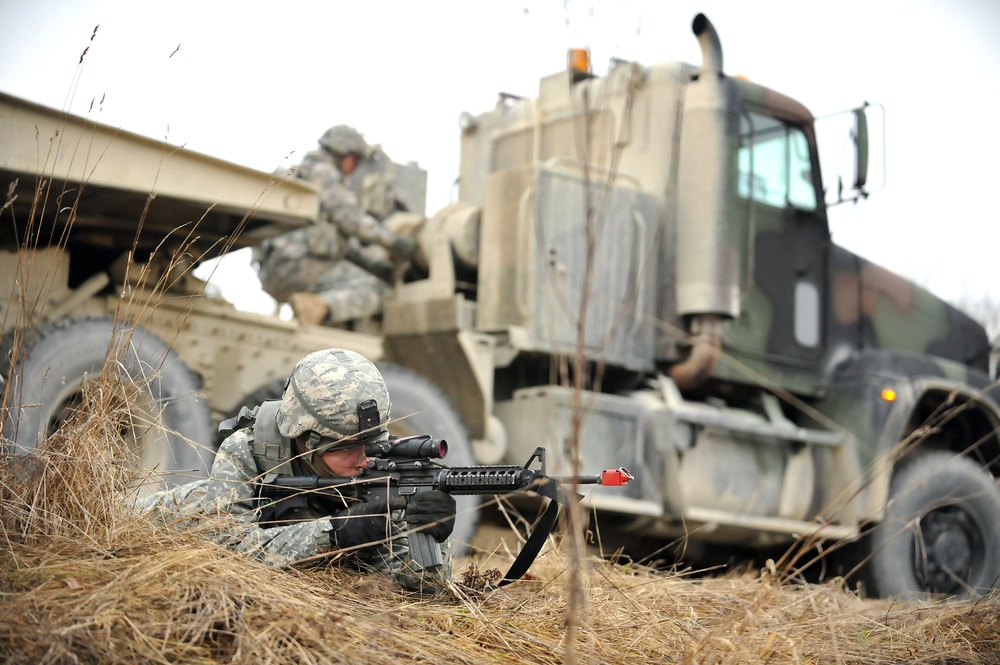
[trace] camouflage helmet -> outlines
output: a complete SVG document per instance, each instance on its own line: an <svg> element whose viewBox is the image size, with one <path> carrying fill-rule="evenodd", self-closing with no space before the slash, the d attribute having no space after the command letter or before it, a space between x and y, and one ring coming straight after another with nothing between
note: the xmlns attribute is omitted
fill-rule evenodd
<svg viewBox="0 0 1000 665"><path fill-rule="evenodd" d="M323 148L342 155L352 154L365 155L368 151L368 146L359 132L350 126L344 125L338 125L328 129L319 139L319 143Z"/></svg>
<svg viewBox="0 0 1000 665"><path fill-rule="evenodd" d="M381 374L373 363L356 352L338 349L328 349L309 354L297 363L288 379L276 417L278 428L282 436L292 439L309 432L310 439L306 446L313 451L335 448L335 443L350 438L343 444L363 443L388 436L387 424L389 416L390 403L388 390Z"/></svg>

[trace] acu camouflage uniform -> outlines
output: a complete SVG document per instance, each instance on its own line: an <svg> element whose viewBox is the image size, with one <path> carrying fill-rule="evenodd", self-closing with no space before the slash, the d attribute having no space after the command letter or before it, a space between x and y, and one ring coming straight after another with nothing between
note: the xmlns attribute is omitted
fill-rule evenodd
<svg viewBox="0 0 1000 665"><path fill-rule="evenodd" d="M361 208L357 198L347 186L330 153L325 150L316 150L307 154L295 174L319 187L321 202L321 219L317 224L266 240L253 251L263 289L280 302L287 302L292 293L309 292L318 294L329 306L328 324L370 317L380 312L389 284L354 262L358 258L359 246L351 247L350 239L396 251L410 238L402 239Z"/></svg>
<svg viewBox="0 0 1000 665"><path fill-rule="evenodd" d="M312 415L295 406L295 400L267 401L255 410L255 422L229 435L219 447L209 477L152 494L139 500L139 508L153 513L173 526L202 528L212 540L234 551L243 552L268 565L288 565L329 553L335 556L334 560L362 571L389 571L398 584L408 590L436 593L444 592L451 580L452 566L449 541L440 543L446 564L425 571L411 561L404 510L392 510L383 542L337 555L335 532L351 529L350 498L339 501L297 497L279 510L261 508L257 483L270 481L278 475L314 476L329 475L312 463L312 452L294 456L295 443L280 432L291 432L293 436L320 429ZM355 370L350 374L338 374L338 367L324 367L324 354L338 353L361 357L353 352L327 350L308 355L299 365L311 359L313 372L296 382L294 373L286 392L286 398L290 390L332 401L331 379L340 380L339 392L355 393L371 379ZM351 400L338 399L326 416L356 434L360 428L356 412L349 411ZM374 428L368 440L388 439L385 426ZM379 405L383 423L388 420L388 392ZM319 431L328 440L339 433ZM388 497L388 488L380 488L383 500ZM365 361L381 382L377 369Z"/></svg>

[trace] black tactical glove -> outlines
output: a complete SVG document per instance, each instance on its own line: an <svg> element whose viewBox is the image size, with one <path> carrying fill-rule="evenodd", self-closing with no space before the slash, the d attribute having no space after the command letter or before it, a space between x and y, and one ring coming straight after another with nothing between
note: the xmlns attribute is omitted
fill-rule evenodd
<svg viewBox="0 0 1000 665"><path fill-rule="evenodd" d="M335 549L344 549L383 541L389 537L389 508L384 497L376 497L368 501L352 505L347 509L334 514L331 521L333 526L330 536L331 546Z"/></svg>
<svg viewBox="0 0 1000 665"><path fill-rule="evenodd" d="M438 542L443 542L449 537L453 530L456 511L456 502L452 496L440 490L431 490L426 492L419 492L410 497L405 512L405 519L410 528L426 527L419 530L428 534Z"/></svg>

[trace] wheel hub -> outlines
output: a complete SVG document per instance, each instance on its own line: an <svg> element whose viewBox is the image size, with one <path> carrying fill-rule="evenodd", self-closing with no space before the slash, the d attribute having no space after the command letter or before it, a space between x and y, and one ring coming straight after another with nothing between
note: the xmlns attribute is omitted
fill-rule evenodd
<svg viewBox="0 0 1000 665"><path fill-rule="evenodd" d="M929 512L920 520L915 555L917 577L923 587L932 593L947 594L963 592L970 585L972 568L982 555L982 537L968 513L955 505Z"/></svg>

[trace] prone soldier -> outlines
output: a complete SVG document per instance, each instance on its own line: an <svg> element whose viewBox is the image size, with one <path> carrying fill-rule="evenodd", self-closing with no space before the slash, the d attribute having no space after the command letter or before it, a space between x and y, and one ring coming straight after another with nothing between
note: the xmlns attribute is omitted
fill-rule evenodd
<svg viewBox="0 0 1000 665"><path fill-rule="evenodd" d="M322 554L344 554L336 558L364 571L387 570L404 589L428 593L444 593L452 578L449 538L455 519L455 500L440 489L421 493L401 506L390 500L388 485L372 488L359 500L348 492L336 496L306 493L261 507L260 488L282 476L354 477L367 466L364 446L388 441L390 398L386 384L376 366L359 354L348 350L329 349L306 355L293 369L280 400L270 400L226 423L233 432L222 442L208 477L140 499L140 507L181 526L212 518L211 538L226 547L246 553L267 564L283 565L323 558ZM440 543L444 561L434 566L419 565L411 558L407 532L418 529Z"/></svg>

